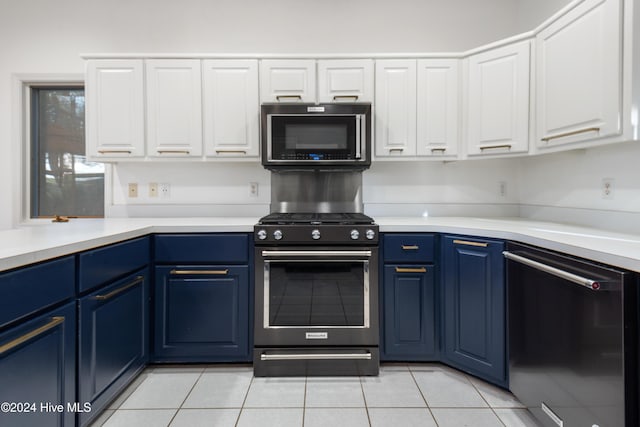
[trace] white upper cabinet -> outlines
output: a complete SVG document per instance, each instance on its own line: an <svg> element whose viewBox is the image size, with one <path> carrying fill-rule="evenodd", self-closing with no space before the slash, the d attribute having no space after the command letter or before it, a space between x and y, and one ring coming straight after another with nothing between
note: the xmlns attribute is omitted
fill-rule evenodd
<svg viewBox="0 0 640 427"><path fill-rule="evenodd" d="M467 154L471 156L519 153L528 151L530 66L530 41L526 41L497 48L471 56L468 61L467 118Z"/></svg>
<svg viewBox="0 0 640 427"><path fill-rule="evenodd" d="M376 61L375 98L375 156L386 157L396 156L400 157L416 155L416 60L391 59Z"/></svg>
<svg viewBox="0 0 640 427"><path fill-rule="evenodd" d="M422 59L417 61L417 155L443 158L456 157L458 152L460 119L459 114L459 61L455 59Z"/></svg>
<svg viewBox="0 0 640 427"><path fill-rule="evenodd" d="M202 90L200 61L195 59L182 59L176 60L164 59L146 60L147 94L147 121L148 155L152 157L197 157L202 155Z"/></svg>
<svg viewBox="0 0 640 427"><path fill-rule="evenodd" d="M539 148L543 148L603 138L622 133L620 121L622 100L622 21L620 0L587 0L561 17L538 33L536 40L537 86L536 143Z"/></svg>
<svg viewBox="0 0 640 427"><path fill-rule="evenodd" d="M295 102L316 103L316 61L312 59L306 60L290 59L292 60L265 59L260 62L260 102Z"/></svg>
<svg viewBox="0 0 640 427"><path fill-rule="evenodd" d="M374 96L374 66L373 60L369 59L355 60L319 60L317 65L318 69L318 99L319 103L341 102L373 102Z"/></svg>
<svg viewBox="0 0 640 427"><path fill-rule="evenodd" d="M257 157L259 153L259 126L260 112L258 86L258 60L203 60L204 94L204 120L205 152L206 156L219 157Z"/></svg>
<svg viewBox="0 0 640 427"><path fill-rule="evenodd" d="M144 107L144 73L143 61L138 59L130 60L91 60L87 61L86 78L86 123L87 151L88 157L99 161L132 158L139 158L145 156Z"/></svg>

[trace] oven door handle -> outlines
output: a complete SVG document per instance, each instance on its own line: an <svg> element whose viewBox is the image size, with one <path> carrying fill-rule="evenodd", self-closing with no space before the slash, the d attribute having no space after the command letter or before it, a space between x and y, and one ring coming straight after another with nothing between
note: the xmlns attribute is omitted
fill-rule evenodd
<svg viewBox="0 0 640 427"><path fill-rule="evenodd" d="M266 361L293 360L372 360L372 354L368 352L366 353L339 353L333 354L329 353L309 354L263 354L260 356L261 360Z"/></svg>
<svg viewBox="0 0 640 427"><path fill-rule="evenodd" d="M365 250L359 251L355 250L335 251L323 250L293 251L276 251L262 250L262 257L309 257L311 256L316 257L320 256L325 257L371 257L373 253L369 250Z"/></svg>

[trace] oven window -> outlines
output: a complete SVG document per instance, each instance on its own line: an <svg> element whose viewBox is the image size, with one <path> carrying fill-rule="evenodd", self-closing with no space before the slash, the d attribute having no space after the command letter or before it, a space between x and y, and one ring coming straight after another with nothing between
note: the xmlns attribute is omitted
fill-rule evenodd
<svg viewBox="0 0 640 427"><path fill-rule="evenodd" d="M363 262L308 262L270 263L269 304L269 322L271 326L363 326L365 321L364 317L365 301L364 271L365 267Z"/></svg>

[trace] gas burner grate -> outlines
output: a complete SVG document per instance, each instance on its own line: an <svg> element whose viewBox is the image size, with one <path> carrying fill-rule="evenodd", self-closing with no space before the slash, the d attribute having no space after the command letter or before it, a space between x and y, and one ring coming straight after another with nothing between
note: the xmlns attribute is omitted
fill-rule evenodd
<svg viewBox="0 0 640 427"><path fill-rule="evenodd" d="M312 213L272 213L260 219L260 224L373 224L374 220L370 217L361 213Z"/></svg>

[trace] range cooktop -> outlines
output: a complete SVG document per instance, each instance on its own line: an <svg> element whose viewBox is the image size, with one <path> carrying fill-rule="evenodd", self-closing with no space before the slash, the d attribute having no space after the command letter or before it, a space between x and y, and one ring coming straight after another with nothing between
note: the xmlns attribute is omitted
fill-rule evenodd
<svg viewBox="0 0 640 427"><path fill-rule="evenodd" d="M328 244L367 245L378 244L378 227L372 218L361 213L272 213L260 219L259 223L254 228L254 241L258 244L278 245L287 244L305 244L324 245Z"/></svg>
<svg viewBox="0 0 640 427"><path fill-rule="evenodd" d="M294 224L328 225L335 224L342 225L369 224L373 224L374 220L370 217L361 213L317 213L312 212L308 213L272 213L260 219L259 224L283 224L281 225Z"/></svg>

